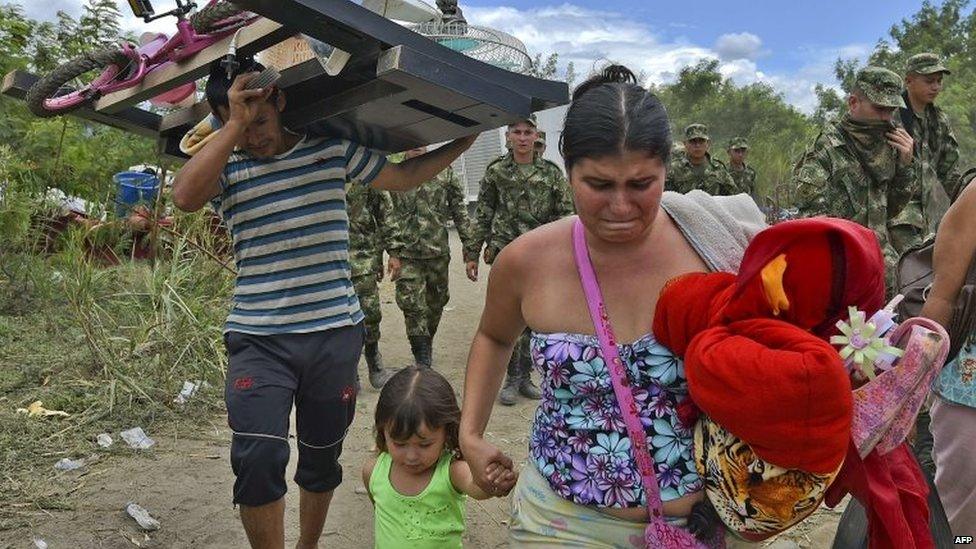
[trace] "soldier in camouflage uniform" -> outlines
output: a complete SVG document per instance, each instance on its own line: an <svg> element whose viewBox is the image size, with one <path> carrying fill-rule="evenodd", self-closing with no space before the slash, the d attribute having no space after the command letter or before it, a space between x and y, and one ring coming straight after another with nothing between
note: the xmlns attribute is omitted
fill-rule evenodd
<svg viewBox="0 0 976 549"><path fill-rule="evenodd" d="M901 79L894 73L881 67L867 67L857 74L853 92L848 99L849 112L825 127L794 168L793 179L797 194L797 203L801 216L827 215L852 220L874 230L885 256L888 292L894 289L894 268L901 253L921 240L925 231L925 224L920 210L910 202L919 187L913 160L914 139L895 120L896 109L905 107L901 95Z"/></svg>
<svg viewBox="0 0 976 549"><path fill-rule="evenodd" d="M709 154L710 140L707 127L702 124L691 124L685 129L684 154L676 155L671 161L667 171L665 186L666 190L684 193L697 189L713 195L732 195L740 192L724 164Z"/></svg>
<svg viewBox="0 0 976 549"><path fill-rule="evenodd" d="M909 58L906 64L905 89L903 97L907 107L901 109L901 122L914 139L915 164L919 183L919 193L912 202L924 213L927 232L934 234L951 201L955 200L962 187L961 174L957 171L959 158L958 145L947 116L934 102L943 88L943 77L952 73L935 53L920 53ZM915 454L924 470L934 475L935 465L932 455L933 439L929 425L930 419L928 408L924 407L918 414L916 425Z"/></svg>
<svg viewBox="0 0 976 549"><path fill-rule="evenodd" d="M561 169L533 151L538 135L535 118L533 117L509 126L506 136L512 150L489 165L481 182L472 241L466 249L467 257L477 257L484 243L484 261L490 265L501 249L519 236L535 228L574 213L571 191ZM509 366L505 384L500 395L500 403L513 406L519 394L532 399L538 399L540 395L531 380L531 359L529 355L527 333L523 333L516 344Z"/></svg>
<svg viewBox="0 0 976 549"><path fill-rule="evenodd" d="M546 140L546 134L543 130L538 130L538 136L535 142L534 147L535 152L540 156L543 156L546 150L547 145Z"/></svg>
<svg viewBox="0 0 976 549"><path fill-rule="evenodd" d="M383 368L382 359L378 346L380 336L381 310L380 305L378 283L383 278L382 247L380 240L380 231L384 224L385 213L389 208L389 195L365 185L350 185L347 190L346 199L349 222L349 254L353 284L365 317L364 323L366 332L364 354L367 364L370 385L375 389L380 389L393 373Z"/></svg>
<svg viewBox="0 0 976 549"><path fill-rule="evenodd" d="M384 245L390 256L388 267L391 277L396 283L396 302L404 314L407 334L416 363L430 367L432 363L432 341L436 333L443 310L449 300L449 270L450 254L447 225L452 220L463 245L470 247L472 241L470 225L466 208L464 187L452 169L448 168L434 179L409 192L391 194L392 209L383 232ZM477 254L465 258L467 275L473 281L477 280ZM409 159L425 153L426 147L408 150L404 158Z"/></svg>
<svg viewBox="0 0 976 549"><path fill-rule="evenodd" d="M902 124L915 141L915 164L920 185L920 194L914 198L926 218L928 232L934 233L951 200L955 199L960 189L960 175L957 171L959 155L957 142L946 115L934 102L942 89L944 76L951 74L935 53L921 53L908 58L903 99L907 106L899 111Z"/></svg>
<svg viewBox="0 0 976 549"><path fill-rule="evenodd" d="M743 137L735 137L730 140L728 148L729 161L729 172L735 184L739 191L755 197L757 175L755 170L750 166L746 164L746 160L749 148L747 140Z"/></svg>

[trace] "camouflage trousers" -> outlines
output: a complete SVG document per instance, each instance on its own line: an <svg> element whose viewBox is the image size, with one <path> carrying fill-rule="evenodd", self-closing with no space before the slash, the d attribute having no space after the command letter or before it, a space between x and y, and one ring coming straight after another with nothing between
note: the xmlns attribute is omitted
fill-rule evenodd
<svg viewBox="0 0 976 549"><path fill-rule="evenodd" d="M365 316L364 324L366 332L365 339L366 344L378 343L380 336L380 325L382 317L380 303L378 282L375 274L369 274L352 277L354 288L359 300L361 308Z"/></svg>
<svg viewBox="0 0 976 549"><path fill-rule="evenodd" d="M511 358L508 365L507 372L508 376L515 378L530 376L533 368L533 363L530 350L531 336L531 330L525 329L516 341Z"/></svg>
<svg viewBox="0 0 976 549"><path fill-rule="evenodd" d="M407 336L427 336L432 338L436 333L443 310L450 298L448 285L450 256L429 259L417 259L401 258L401 271L396 283L396 301L405 318Z"/></svg>

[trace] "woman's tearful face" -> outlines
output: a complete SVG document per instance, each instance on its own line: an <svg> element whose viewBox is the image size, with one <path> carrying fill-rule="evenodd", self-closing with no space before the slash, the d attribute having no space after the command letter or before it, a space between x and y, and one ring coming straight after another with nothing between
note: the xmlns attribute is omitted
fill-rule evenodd
<svg viewBox="0 0 976 549"><path fill-rule="evenodd" d="M585 158L578 161L569 173L578 215L591 234L609 242L621 243L642 237L650 231L659 209L667 169L661 159L636 151L626 151L620 154L593 159Z"/></svg>

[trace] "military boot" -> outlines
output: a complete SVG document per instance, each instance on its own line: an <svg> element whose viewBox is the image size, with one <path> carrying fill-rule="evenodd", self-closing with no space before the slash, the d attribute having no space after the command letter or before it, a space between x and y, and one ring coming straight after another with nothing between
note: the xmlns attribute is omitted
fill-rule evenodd
<svg viewBox="0 0 976 549"><path fill-rule="evenodd" d="M427 336L409 336L408 338L413 356L417 365L428 367L432 367L432 340Z"/></svg>
<svg viewBox="0 0 976 549"><path fill-rule="evenodd" d="M378 348L378 343L367 343L364 350L364 354L368 369L368 376L370 385L376 390L380 389L394 373L383 368L382 356Z"/></svg>
<svg viewBox="0 0 976 549"><path fill-rule="evenodd" d="M532 366L530 358L526 356L525 360L520 361L519 367L520 371L518 390L519 394L529 399L536 400L541 399L541 394L538 388L533 382L531 378Z"/></svg>
<svg viewBox="0 0 976 549"><path fill-rule="evenodd" d="M499 401L502 405L511 406L516 403L519 392L519 388L521 384L521 376L518 365L518 353L515 352L509 362L506 377L503 387L499 395Z"/></svg>

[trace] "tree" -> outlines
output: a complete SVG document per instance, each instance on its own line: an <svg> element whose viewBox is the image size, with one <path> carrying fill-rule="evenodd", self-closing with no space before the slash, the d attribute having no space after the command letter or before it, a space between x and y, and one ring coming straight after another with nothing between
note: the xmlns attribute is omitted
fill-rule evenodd
<svg viewBox="0 0 976 549"><path fill-rule="evenodd" d="M934 6L929 0L925 0L921 9L910 18L904 19L897 24L892 26L889 32L898 50L909 55L925 51L937 51L946 56L954 56L966 50L972 37L970 33L971 23L962 17L962 11L969 5L969 0L945 0L940 6Z"/></svg>
<svg viewBox="0 0 976 549"><path fill-rule="evenodd" d="M757 166L759 194L771 194L773 189L788 178L793 165L814 130L808 118L786 103L784 98L764 82L740 87L722 76L714 59L704 59L693 65L682 69L674 83L654 86L653 90L667 106L674 130L674 140L681 140L683 128L692 123L707 124L712 142L711 155L726 162L725 148L730 138L737 136L746 137L750 143L750 163Z"/></svg>
<svg viewBox="0 0 976 549"><path fill-rule="evenodd" d="M36 25L24 16L22 9L19 5L2 4L0 8L0 70L4 74L13 69L25 67L28 63L26 52Z"/></svg>
<svg viewBox="0 0 976 549"><path fill-rule="evenodd" d="M883 66L902 74L908 57L921 52L934 52L944 57L953 74L946 77L943 91L936 103L947 113L960 146L960 167L964 169L976 164L976 12L968 11L970 0L945 0L937 5L929 0L925 0L917 12L895 24L890 29L888 37L879 40L869 58L868 63ZM854 75L861 65L857 60L838 60L834 70L845 91L849 91Z"/></svg>
<svg viewBox="0 0 976 549"><path fill-rule="evenodd" d="M566 69L565 80L571 90L574 86L577 76L573 62L568 62Z"/></svg>
<svg viewBox="0 0 976 549"><path fill-rule="evenodd" d="M719 62L715 59L701 59L695 65L682 68L679 72L676 82L669 87L674 108L681 112L693 111L696 105L717 93L723 82L723 76L718 72Z"/></svg>
<svg viewBox="0 0 976 549"><path fill-rule="evenodd" d="M80 39L92 49L99 49L112 42L117 42L122 35L120 22L121 16L114 0L88 0L79 21Z"/></svg>
<svg viewBox="0 0 976 549"><path fill-rule="evenodd" d="M856 59L851 59L845 60L838 58L835 62L834 69L835 75L840 84L841 88L846 95L852 92L857 73L861 67L860 62Z"/></svg>
<svg viewBox="0 0 976 549"><path fill-rule="evenodd" d="M152 140L136 137L108 127L83 122L71 117L40 119L33 117L21 102L5 97L0 100L0 142L8 145L4 158L14 158L17 162L5 162L4 177L21 187L40 193L49 185L84 198L105 202L113 189L112 174L135 164L154 161L157 157ZM85 51L99 47L99 42L119 40L119 15L112 0L89 0L85 13L78 22L66 13L59 13L56 22L38 22L25 17L18 6L0 5L0 67L5 72L15 69L27 69L37 72L45 72Z"/></svg>
<svg viewBox="0 0 976 549"><path fill-rule="evenodd" d="M529 75L539 78L548 79L552 79L556 76L558 61L558 53L550 53L543 61L543 54L537 53L531 67L528 72Z"/></svg>
<svg viewBox="0 0 976 549"><path fill-rule="evenodd" d="M836 90L818 83L815 87L815 92L818 102L816 109L811 117L812 122L818 126L821 126L841 115L846 109L846 104L843 97L838 94Z"/></svg>

